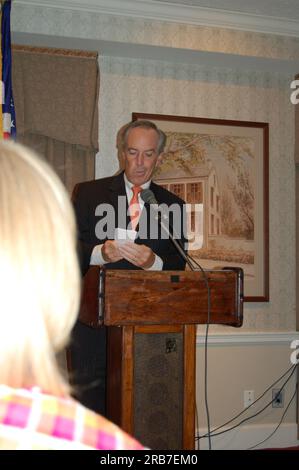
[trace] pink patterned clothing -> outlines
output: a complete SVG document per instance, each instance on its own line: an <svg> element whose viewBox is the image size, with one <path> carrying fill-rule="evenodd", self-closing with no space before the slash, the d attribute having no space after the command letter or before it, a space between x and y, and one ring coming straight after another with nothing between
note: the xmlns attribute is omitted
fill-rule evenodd
<svg viewBox="0 0 299 470"><path fill-rule="evenodd" d="M0 384L0 449L59 450L85 449L112 450L142 450L143 446L111 422L89 410L70 398L56 397L43 393L36 387L29 389L14 389Z"/></svg>

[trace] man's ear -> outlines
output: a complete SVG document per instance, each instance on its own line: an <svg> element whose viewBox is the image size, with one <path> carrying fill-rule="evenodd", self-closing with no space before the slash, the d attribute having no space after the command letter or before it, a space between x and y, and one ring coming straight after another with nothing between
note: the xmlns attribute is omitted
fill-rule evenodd
<svg viewBox="0 0 299 470"><path fill-rule="evenodd" d="M158 157L156 163L155 167L156 167L160 166L163 160L163 153L161 153Z"/></svg>
<svg viewBox="0 0 299 470"><path fill-rule="evenodd" d="M125 156L125 152L123 150L119 149L118 154L119 164L120 162L120 168L123 170L125 167L125 163L126 159Z"/></svg>

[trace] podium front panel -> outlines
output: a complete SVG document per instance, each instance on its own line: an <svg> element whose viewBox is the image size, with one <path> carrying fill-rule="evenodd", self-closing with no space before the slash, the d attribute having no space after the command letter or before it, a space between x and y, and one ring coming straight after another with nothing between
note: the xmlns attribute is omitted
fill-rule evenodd
<svg viewBox="0 0 299 470"><path fill-rule="evenodd" d="M183 331L178 333L135 333L134 338L134 377L133 381L134 399L133 409L134 417L134 436L150 449L183 449L183 414L184 344Z"/></svg>

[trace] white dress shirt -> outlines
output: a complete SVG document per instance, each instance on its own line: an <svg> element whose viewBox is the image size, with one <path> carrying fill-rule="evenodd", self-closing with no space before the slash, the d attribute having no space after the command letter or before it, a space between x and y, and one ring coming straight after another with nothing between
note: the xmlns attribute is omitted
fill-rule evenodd
<svg viewBox="0 0 299 470"><path fill-rule="evenodd" d="M103 265L107 263L104 259L102 255L102 251L103 243L95 246L92 252L90 260L90 265ZM127 199L129 204L131 199L133 195L132 187L135 186L129 181L124 172L124 177ZM149 268L147 270L161 271L163 267L163 261L159 256L155 254L155 259L153 265ZM144 206L144 202L139 193L138 197L138 201L140 205L140 213ZM150 185L151 181L149 181L141 185L142 189L148 189Z"/></svg>

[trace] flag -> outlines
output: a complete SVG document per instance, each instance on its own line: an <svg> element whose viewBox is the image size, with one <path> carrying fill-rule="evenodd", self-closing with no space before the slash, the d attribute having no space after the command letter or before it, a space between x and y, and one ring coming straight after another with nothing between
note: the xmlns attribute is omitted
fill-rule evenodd
<svg viewBox="0 0 299 470"><path fill-rule="evenodd" d="M16 125L15 112L12 89L12 69L11 46L10 16L11 12L11 0L2 2L1 17L1 32L2 74L2 132L3 138L16 138Z"/></svg>
<svg viewBox="0 0 299 470"><path fill-rule="evenodd" d="M1 105L1 107L4 101L4 94L2 78L2 42L1 33L0 35L0 75L1 79L0 84L0 94L1 102L0 100ZM2 110L1 108L0 117L0 139L4 138L3 137L3 125ZM0 24L2 24L2 7L0 10Z"/></svg>

